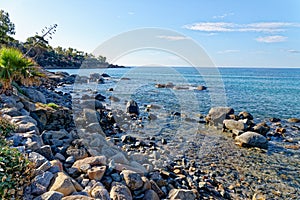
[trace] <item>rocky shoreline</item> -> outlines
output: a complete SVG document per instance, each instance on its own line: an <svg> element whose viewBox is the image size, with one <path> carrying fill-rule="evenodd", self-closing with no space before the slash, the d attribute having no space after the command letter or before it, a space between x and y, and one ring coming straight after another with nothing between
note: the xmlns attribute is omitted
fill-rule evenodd
<svg viewBox="0 0 300 200"><path fill-rule="evenodd" d="M211 126L220 126L222 130L206 127L200 130L195 139L179 138L180 143L185 145L183 149L173 137L135 137L127 133L118 122L121 117L129 127L141 127L143 120L152 120L140 118L138 105L134 101L128 102L127 110L116 114L104 104L106 97L92 90L77 98L71 98L74 94L57 91L57 87L72 84L76 81L85 82L105 83L103 76L78 77L64 73L54 73L46 72L48 77L39 88L16 88L12 96L1 95L1 115L17 126L16 132L5 139L12 142L13 147L28 155L28 157L35 165L34 175L30 185L25 188L22 199L48 200L61 199L67 200L78 199L185 199L297 199L300 195L299 187L300 181L298 177L300 161L299 154L299 119L290 119L288 123L275 118L265 122L255 123L253 117L250 113L244 112L235 115L233 108L212 108L205 119L207 124ZM155 109L149 105L147 109ZM180 117L180 113L172 113ZM240 146L234 144L238 142Z"/></svg>

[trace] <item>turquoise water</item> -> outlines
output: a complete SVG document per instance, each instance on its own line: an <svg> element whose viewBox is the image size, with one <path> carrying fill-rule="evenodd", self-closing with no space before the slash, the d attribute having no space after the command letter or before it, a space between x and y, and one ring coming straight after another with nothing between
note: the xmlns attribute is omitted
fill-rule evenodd
<svg viewBox="0 0 300 200"><path fill-rule="evenodd" d="M167 112L178 111L182 113L207 113L212 106L230 106L237 112L245 110L251 113L257 118L264 118L275 117L285 119L292 117L300 118L300 69L259 68L204 68L178 67L174 68L168 67L154 67L150 68L144 67L134 67L136 68L103 69L67 70L62 70L72 74L88 75L91 73L106 73L113 77L105 82L108 84L99 85L98 90L104 93L109 86L114 88L113 95L125 99L131 98L137 101L140 105L147 104L157 104L163 107ZM156 83L168 83L169 81L178 86L189 86L189 90L176 90L165 88L155 88ZM205 91L195 91L192 86L204 85L209 88ZM124 76L131 80L123 80Z"/></svg>

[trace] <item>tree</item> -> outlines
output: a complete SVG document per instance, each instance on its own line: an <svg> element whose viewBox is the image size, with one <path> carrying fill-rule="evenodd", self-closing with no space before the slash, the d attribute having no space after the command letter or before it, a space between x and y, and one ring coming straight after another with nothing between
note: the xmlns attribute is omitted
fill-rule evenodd
<svg viewBox="0 0 300 200"><path fill-rule="evenodd" d="M32 85L39 82L38 76L38 72L34 66L34 62L31 60L25 57L24 56L19 50L12 48L7 48L5 47L0 50L0 81L1 87L0 94L3 93L10 95L12 92L12 82L18 82L22 84L27 86Z"/></svg>
<svg viewBox="0 0 300 200"><path fill-rule="evenodd" d="M14 39L8 35L14 35L15 33L15 27L14 23L11 22L9 18L9 14L6 12L2 10L0 10L0 45L5 45L10 41Z"/></svg>

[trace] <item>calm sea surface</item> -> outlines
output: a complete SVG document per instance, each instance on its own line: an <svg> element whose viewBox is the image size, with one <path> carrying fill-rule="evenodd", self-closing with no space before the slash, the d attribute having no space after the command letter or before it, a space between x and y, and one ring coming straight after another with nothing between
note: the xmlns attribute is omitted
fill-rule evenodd
<svg viewBox="0 0 300 200"><path fill-rule="evenodd" d="M107 93L106 89L111 87L115 89L111 94L125 100L132 99L136 100L140 105L151 104L157 104L161 106L168 112L177 111L183 113L192 114L207 113L212 106L230 106L237 112L245 110L253 114L255 118L264 118L275 117L285 119L292 117L300 118L300 69L279 68L211 68L173 67L135 67L133 68L103 69L85 69L79 70L69 69L51 70L54 71L65 71L71 74L78 74L82 76L87 76L91 73L108 73L112 78L106 81L106 84L98 85L96 89L103 93ZM186 88L177 90L166 88L159 89L154 86L158 83L168 83L170 82L179 87ZM198 91L193 89L200 85L204 85L209 88L205 91ZM83 87L95 87L88 84Z"/></svg>

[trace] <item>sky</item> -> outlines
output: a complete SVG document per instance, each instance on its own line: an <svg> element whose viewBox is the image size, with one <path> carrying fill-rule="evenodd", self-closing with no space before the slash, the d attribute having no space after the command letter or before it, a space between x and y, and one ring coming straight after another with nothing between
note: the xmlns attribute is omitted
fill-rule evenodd
<svg viewBox="0 0 300 200"><path fill-rule="evenodd" d="M111 60L114 64L130 66L145 65L157 65L184 66L190 63L182 57L172 51L166 51L156 48L143 48L143 35L137 35L136 29L154 28L166 30L165 34L161 34L156 37L161 41L165 40L178 48L189 48L184 41L191 40L201 47L216 66L267 67L300 67L300 0L257 0L247 1L225 0L189 0L185 1L173 0L158 1L132 0L128 1L114 0L107 1L103 0L63 0L0 0L0 8L9 13L11 21L15 24L16 28L15 38L23 42L29 37L41 32L44 27L57 23L57 32L49 42L53 46L71 47L91 53L99 46L127 32L132 32L130 42L135 43L141 41L140 48L130 52L126 52L117 59ZM120 42L120 49L124 46L126 42Z"/></svg>

